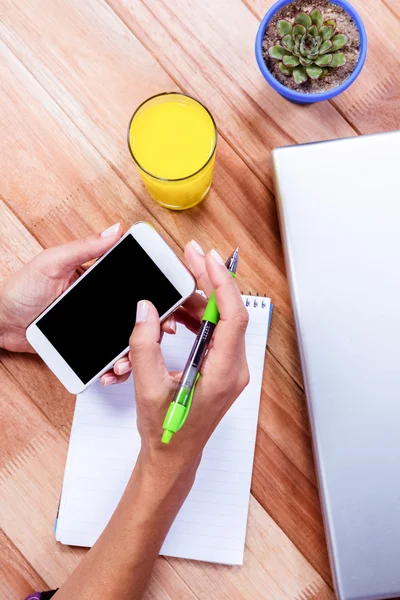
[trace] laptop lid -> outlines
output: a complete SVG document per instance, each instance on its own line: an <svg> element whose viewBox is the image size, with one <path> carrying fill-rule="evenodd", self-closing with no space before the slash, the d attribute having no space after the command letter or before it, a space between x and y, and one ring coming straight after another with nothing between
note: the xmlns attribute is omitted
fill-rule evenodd
<svg viewBox="0 0 400 600"><path fill-rule="evenodd" d="M376 600L400 597L400 184L400 132L383 134L281 148L272 151L278 208L313 436L315 455L332 567L337 595L340 600Z"/></svg>

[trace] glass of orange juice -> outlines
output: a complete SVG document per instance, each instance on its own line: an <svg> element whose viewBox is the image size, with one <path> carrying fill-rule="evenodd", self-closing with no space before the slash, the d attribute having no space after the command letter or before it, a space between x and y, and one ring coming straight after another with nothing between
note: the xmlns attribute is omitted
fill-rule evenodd
<svg viewBox="0 0 400 600"><path fill-rule="evenodd" d="M180 93L168 92L151 97L139 106L131 118L128 131L128 146L142 178L151 197L162 206L176 210L181 210L193 207L205 198L211 186L217 141L217 132L214 120L207 108L194 98Z"/></svg>

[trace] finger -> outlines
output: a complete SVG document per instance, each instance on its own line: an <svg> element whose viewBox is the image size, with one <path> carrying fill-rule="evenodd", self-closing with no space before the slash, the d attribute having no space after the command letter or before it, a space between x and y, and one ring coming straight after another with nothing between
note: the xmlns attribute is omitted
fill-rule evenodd
<svg viewBox="0 0 400 600"><path fill-rule="evenodd" d="M170 372L169 374L175 384L177 385L180 383L182 376L182 372L178 372L174 371L175 372Z"/></svg>
<svg viewBox="0 0 400 600"><path fill-rule="evenodd" d="M119 222L99 234L90 235L84 238L52 248L47 249L37 257L38 263L38 267L45 270L46 274L55 277L61 277L68 274L82 264L101 256L110 249L118 240L122 234L122 228Z"/></svg>
<svg viewBox="0 0 400 600"><path fill-rule="evenodd" d="M107 371L106 373L101 376L100 381L101 385L106 386L112 385L116 383L117 381L117 376L112 372L114 371Z"/></svg>
<svg viewBox="0 0 400 600"><path fill-rule="evenodd" d="M79 279L81 275L76 271L74 271L69 281L68 286L68 287L74 283Z"/></svg>
<svg viewBox="0 0 400 600"><path fill-rule="evenodd" d="M183 307L196 318L201 319L204 313L207 303L207 299L203 295L199 293L194 293L183 305Z"/></svg>
<svg viewBox="0 0 400 600"><path fill-rule="evenodd" d="M82 267L79 267L74 270L73 271L72 275L69 281L69 285L68 286L73 284L74 283L85 273L86 269L86 268Z"/></svg>
<svg viewBox="0 0 400 600"><path fill-rule="evenodd" d="M209 279L205 264L205 256L203 251L199 245L193 240L185 246L185 257L190 270L196 278L198 284L198 288L205 292L208 297L211 294L213 287Z"/></svg>
<svg viewBox="0 0 400 600"><path fill-rule="evenodd" d="M119 376L115 375L115 373L111 370L104 374L103 375L100 379L101 386L102 385L106 387L107 386L122 383L126 381L129 377L131 373L127 373L123 375Z"/></svg>
<svg viewBox="0 0 400 600"><path fill-rule="evenodd" d="M161 326L162 332L169 334L173 334L172 335L176 333L176 322L175 317L174 315L170 315L162 324Z"/></svg>
<svg viewBox="0 0 400 600"><path fill-rule="evenodd" d="M161 352L160 339L160 334L161 330L158 312L152 303L146 300L141 300L137 306L136 324L130 339L130 355L134 377L136 392L138 395L143 394L144 397L152 396L152 392L157 397L160 393L160 386L168 376L168 372Z"/></svg>
<svg viewBox="0 0 400 600"><path fill-rule="evenodd" d="M197 334L200 328L201 323L200 319L194 316L186 310L182 308L178 308L174 313L176 321L184 325L191 331L196 334Z"/></svg>
<svg viewBox="0 0 400 600"><path fill-rule="evenodd" d="M124 383L130 377L130 373L127 373L117 377L117 384Z"/></svg>
<svg viewBox="0 0 400 600"><path fill-rule="evenodd" d="M124 375L127 373L129 374L132 370L132 365L128 357L124 357L120 359L114 364L113 370L115 375L119 376Z"/></svg>
<svg viewBox="0 0 400 600"><path fill-rule="evenodd" d="M222 360L227 360L234 355L244 350L244 338L248 321L248 312L244 305L238 289L233 278L226 268L222 259L217 252L213 251L206 256L206 266L209 278L215 290L215 296L220 315L220 320L215 330L213 351L218 352Z"/></svg>

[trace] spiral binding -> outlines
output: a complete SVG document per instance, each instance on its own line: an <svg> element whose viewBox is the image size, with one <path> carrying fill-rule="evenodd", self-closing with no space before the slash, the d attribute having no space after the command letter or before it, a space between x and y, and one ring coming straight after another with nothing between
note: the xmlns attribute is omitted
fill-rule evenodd
<svg viewBox="0 0 400 600"><path fill-rule="evenodd" d="M261 295L261 298L257 292L256 296L255 296L249 292L250 293L246 294L242 291L242 295L250 296L254 299L252 304L249 298L246 298L246 302L245 303L246 307L249 307L251 304L256 308L261 305L261 308L265 308L267 305L266 298L266 294L264 294L263 298Z"/></svg>

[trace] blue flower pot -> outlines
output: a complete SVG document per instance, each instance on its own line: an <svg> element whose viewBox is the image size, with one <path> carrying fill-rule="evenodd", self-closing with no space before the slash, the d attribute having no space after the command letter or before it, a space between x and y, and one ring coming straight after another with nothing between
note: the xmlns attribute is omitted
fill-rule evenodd
<svg viewBox="0 0 400 600"><path fill-rule="evenodd" d="M365 28L360 16L350 3L345 0L331 0L331 2L343 8L353 19L358 29L360 36L360 52L357 64L349 77L338 86L324 92L318 93L304 93L293 90L280 83L272 74L267 67L263 57L262 44L265 33L269 23L273 16L285 5L291 4L292 0L278 0L269 10L261 21L256 37L255 48L256 57L258 65L262 74L271 87L284 97L289 100L296 103L305 104L324 101L331 99L343 92L356 80L364 65L367 51L367 36Z"/></svg>

